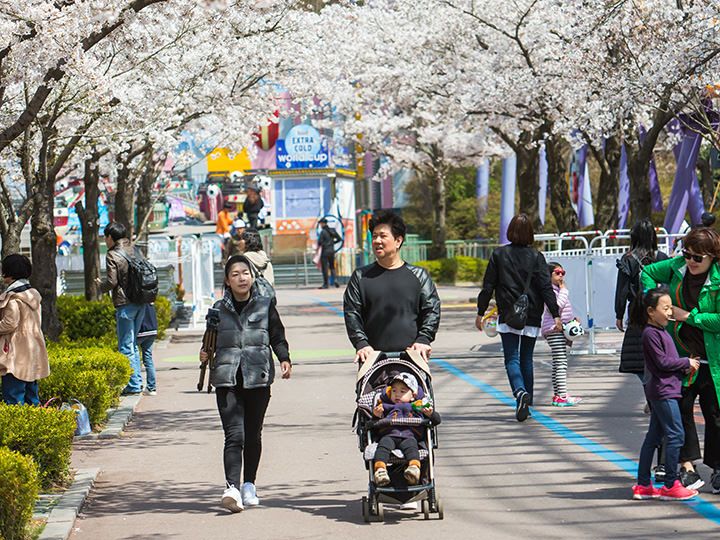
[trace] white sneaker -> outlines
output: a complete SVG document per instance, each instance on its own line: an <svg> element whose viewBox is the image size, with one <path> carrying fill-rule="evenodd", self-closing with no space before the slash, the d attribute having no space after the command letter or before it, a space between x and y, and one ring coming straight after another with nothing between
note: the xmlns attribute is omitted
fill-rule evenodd
<svg viewBox="0 0 720 540"><path fill-rule="evenodd" d="M231 485L225 489L222 498L222 506L227 509L234 513L240 512L244 509L241 494L234 485Z"/></svg>
<svg viewBox="0 0 720 540"><path fill-rule="evenodd" d="M256 488L254 484L250 482L244 482L241 488L242 494L242 500L245 506L255 506L259 505L259 499L256 493Z"/></svg>

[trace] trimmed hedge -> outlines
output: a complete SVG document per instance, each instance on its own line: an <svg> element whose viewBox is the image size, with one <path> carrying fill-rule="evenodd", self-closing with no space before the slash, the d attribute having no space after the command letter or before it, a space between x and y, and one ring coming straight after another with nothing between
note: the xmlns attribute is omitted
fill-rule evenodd
<svg viewBox="0 0 720 540"><path fill-rule="evenodd" d="M59 318L63 326L63 331L60 337L60 343L67 347L79 347L106 346L110 348L117 349L115 310L110 297L106 295L99 301L89 301L81 296L60 295L57 300ZM157 297L155 304L158 321L158 339L163 339L171 318L171 303L166 297Z"/></svg>
<svg viewBox="0 0 720 540"><path fill-rule="evenodd" d="M108 408L117 405L121 392L128 382L132 371L127 357L120 353L106 348L68 348L61 345L49 344L48 349L50 361L50 376L39 381L40 396L46 401L57 396L62 401L68 402L72 399L78 399L88 410L91 423L94 427L106 419Z"/></svg>
<svg viewBox="0 0 720 540"><path fill-rule="evenodd" d="M27 527L32 517L34 504L39 492L40 486L38 468L32 458L6 448L0 447L0 539L9 540L22 540L26 538Z"/></svg>
<svg viewBox="0 0 720 540"><path fill-rule="evenodd" d="M453 284L457 282L478 282L482 281L487 265L487 260L463 256L459 256L451 259L441 259L426 261L420 261L415 265L425 268L430 274L434 282L442 284Z"/></svg>
<svg viewBox="0 0 720 540"><path fill-rule="evenodd" d="M72 443L76 426L75 413L71 411L61 411L57 409L17 405L0 404L0 446L32 457L39 469L39 480L44 489L63 483L68 479Z"/></svg>

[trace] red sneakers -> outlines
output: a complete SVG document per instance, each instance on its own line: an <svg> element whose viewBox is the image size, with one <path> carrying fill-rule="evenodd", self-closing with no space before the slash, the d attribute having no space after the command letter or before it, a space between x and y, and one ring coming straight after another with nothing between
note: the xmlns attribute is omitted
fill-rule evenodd
<svg viewBox="0 0 720 540"><path fill-rule="evenodd" d="M697 490L685 488L680 481L676 480L671 488L668 488L664 486L659 490L659 498L662 500L687 500L692 498L699 494Z"/></svg>
<svg viewBox="0 0 720 540"><path fill-rule="evenodd" d="M633 499L638 500L643 500L654 499L660 497L660 490L656 489L652 484L648 486L636 485L632 486Z"/></svg>

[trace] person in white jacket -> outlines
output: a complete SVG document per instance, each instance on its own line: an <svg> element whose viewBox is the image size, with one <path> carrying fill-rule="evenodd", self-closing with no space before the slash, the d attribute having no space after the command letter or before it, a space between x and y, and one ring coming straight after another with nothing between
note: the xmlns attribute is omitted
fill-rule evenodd
<svg viewBox="0 0 720 540"><path fill-rule="evenodd" d="M552 380L554 394L551 405L561 407L572 406L578 404L582 398L568 394L567 387L567 348L568 342L563 331L558 331L554 319L546 307L544 312L541 331L551 349L553 361L552 368ZM565 324L576 319L570 300L568 290L565 286L564 278L566 273L562 266L555 262L550 262L548 265L552 286L555 293L561 321Z"/></svg>
<svg viewBox="0 0 720 540"><path fill-rule="evenodd" d="M264 251L261 237L257 230L250 228L244 231L241 236L244 246L243 254L253 265L256 275L262 276L266 280L274 287L274 273L272 264L268 254Z"/></svg>

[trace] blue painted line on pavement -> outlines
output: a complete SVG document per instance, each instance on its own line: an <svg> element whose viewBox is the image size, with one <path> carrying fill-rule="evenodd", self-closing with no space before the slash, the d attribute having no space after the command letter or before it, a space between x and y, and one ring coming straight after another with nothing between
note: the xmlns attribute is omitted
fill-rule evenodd
<svg viewBox="0 0 720 540"><path fill-rule="evenodd" d="M577 445L613 464L635 479L637 473L638 463L576 432L554 419L533 409L532 419L568 441ZM494 387L466 373L462 370L446 361L433 358L432 363L494 398L505 405L515 407L516 401L508 395ZM705 518L720 525L720 509L710 502L699 496L694 500L682 502Z"/></svg>
<svg viewBox="0 0 720 540"><path fill-rule="evenodd" d="M317 298L311 298L315 303L324 307L331 311L337 315L344 317L343 309L335 306L325 301L321 300Z"/></svg>

